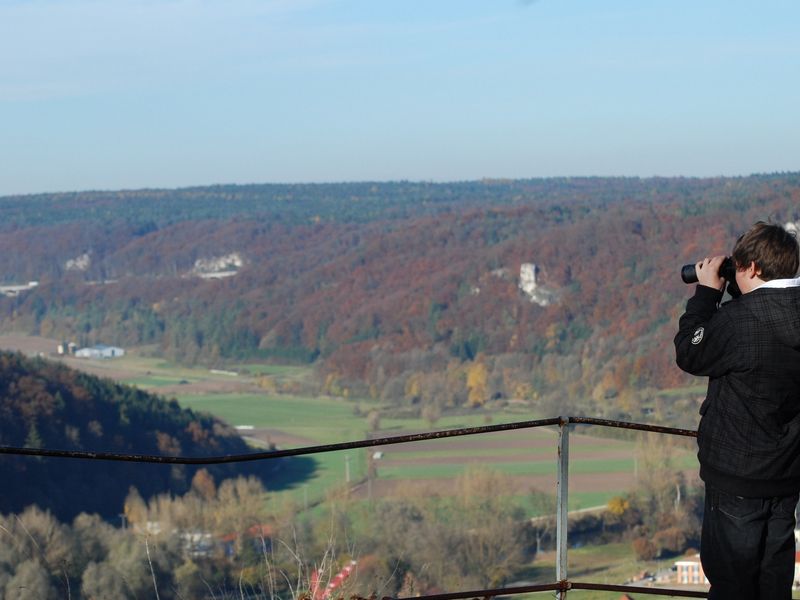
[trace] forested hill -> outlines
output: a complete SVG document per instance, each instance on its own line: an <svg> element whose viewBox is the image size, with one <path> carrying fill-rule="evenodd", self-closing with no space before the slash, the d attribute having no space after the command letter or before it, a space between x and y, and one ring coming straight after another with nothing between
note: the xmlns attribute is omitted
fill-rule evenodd
<svg viewBox="0 0 800 600"><path fill-rule="evenodd" d="M0 444L4 446L164 455L202 456L245 453L251 451L233 429L209 416L182 409L174 401L168 402L145 392L72 370L57 363L24 357L19 354L0 352ZM28 504L36 504L66 521L81 512L96 512L115 519L132 485L146 497L165 492L183 493L188 491L195 469L190 467L98 461L26 457L4 455L0 461L0 479L6 483L0 498L0 513L19 512ZM248 464L244 469L224 468L210 469L218 480L267 467Z"/></svg>
<svg viewBox="0 0 800 600"><path fill-rule="evenodd" d="M644 200L653 194L679 197L686 194L718 194L719 179L708 180L616 178L553 178L528 180L491 179L448 183L413 182L365 182L361 183L226 185L168 190L95 191L0 197L0 231L9 232L27 228L82 223L101 229L110 224L128 230L131 235L141 235L185 221L253 220L294 226L321 222L364 223L376 220L395 220L494 206L568 203L580 199L592 199L602 203L637 197ZM756 178L767 183L775 179L770 176ZM793 176L779 176L783 179L798 179ZM741 184L744 180L730 180Z"/></svg>
<svg viewBox="0 0 800 600"><path fill-rule="evenodd" d="M0 299L0 328L89 343L155 344L166 357L215 364L244 357L317 363L320 389L335 394L378 397L419 410L525 398L553 415L572 407L599 416L637 416L658 390L692 382L673 365L671 337L689 291L678 279L679 265L730 250L736 235L761 218L790 223L800 219L800 175L793 173L734 178L692 179L581 178L447 183L391 183L225 186L177 190L77 193L0 199L0 269L6 284L39 281L39 285L14 298Z"/></svg>

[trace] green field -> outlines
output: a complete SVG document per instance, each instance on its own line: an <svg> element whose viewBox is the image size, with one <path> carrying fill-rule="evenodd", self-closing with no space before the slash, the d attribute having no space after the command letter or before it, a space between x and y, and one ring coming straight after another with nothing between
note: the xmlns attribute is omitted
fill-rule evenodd
<svg viewBox="0 0 800 600"><path fill-rule="evenodd" d="M275 365L248 363L236 364L227 367L234 371L257 376L262 375L300 379L307 376L309 372L309 367L288 365Z"/></svg>
<svg viewBox="0 0 800 600"><path fill-rule="evenodd" d="M557 445L556 427L549 427L444 439L418 443L383 446L384 457L376 461L378 480L400 482L407 480L445 481L458 476L473 462L512 476L554 475L556 471ZM276 430L302 439L303 443L290 444L294 447L362 440L369 436L369 427L365 415L374 404L336 398L246 394L178 395L183 406L216 415L232 425ZM317 454L307 457L315 463L312 477L302 484L294 484L286 490L297 503L312 503L326 495L328 489L344 483L348 460L351 483L366 476L368 449ZM571 475L633 473L635 469L635 443L572 434L570 470ZM372 437L387 437L429 430L431 425L420 419L381 419L381 429L372 433ZM605 504L609 499L626 491L574 491L570 493L570 509L576 509ZM446 416L437 422L437 429L451 429L486 425L486 414L477 413ZM492 414L491 423L531 420L532 415L508 412ZM695 459L689 451L677 457L678 467L692 469ZM532 442L532 446L520 449L521 441ZM610 458L602 456L604 452L616 453Z"/></svg>
<svg viewBox="0 0 800 600"><path fill-rule="evenodd" d="M143 375L143 376L125 379L121 382L123 383L143 388L157 388L172 385L178 385L188 383L190 381L180 377L172 377L164 375L160 375L156 376L152 375Z"/></svg>
<svg viewBox="0 0 800 600"><path fill-rule="evenodd" d="M254 387L259 378L266 376L276 381L304 381L311 374L308 367L270 365L247 363L225 366L226 372L214 372L204 368L181 367L157 358L131 354L119 360L96 363L96 368L128 372L121 382L160 393L161 389L170 386L169 395L177 398L182 406L212 414L235 426L250 426L275 432L278 437L292 436L292 441L281 443L282 447L312 446L359 440L369 437L387 437L431 430L431 424L420 418L400 418L382 417L378 431L371 432L366 415L372 410L381 408L376 401L260 393L196 393L198 385L242 384ZM473 462L512 476L553 476L556 471L557 445L556 427L548 427L445 439L429 442L385 446L383 459L375 461L379 481L401 483L405 480L445 481L460 475ZM369 449L310 455L303 458L311 476L301 483L275 478L272 484L297 502L312 504L326 495L330 489L344 484L348 468L351 482L359 481L366 476ZM571 443L570 473L574 476L589 474L631 474L635 469L636 443L579 435L574 430ZM435 430L452 429L531 420L542 417L521 406L490 413L480 411L446 414L435 423ZM570 509L601 505L626 490L598 491L571 489ZM675 457L676 467L689 470L697 468L693 452L685 451Z"/></svg>
<svg viewBox="0 0 800 600"><path fill-rule="evenodd" d="M462 474L469 465L458 465L440 464L426 465L425 464L395 467L380 467L379 472L381 477L389 479L434 479L444 477L454 477ZM481 464L489 468L512 476L556 474L556 462L554 457L552 461L542 460L527 462L482 462ZM634 466L633 458L622 460L573 460L570 465L570 473L604 473L624 471L632 473Z"/></svg>
<svg viewBox="0 0 800 600"><path fill-rule="evenodd" d="M353 415L354 404L345 400L322 398L244 394L209 394L199 395L178 396L179 402L185 407L214 414L234 426L253 426L259 428L277 429L298 436L306 438L318 444L324 444L363 439L368 428L365 418Z"/></svg>
<svg viewBox="0 0 800 600"><path fill-rule="evenodd" d="M364 439L367 428L365 418L354 417L352 404L344 400L321 398L255 395L251 394L209 394L205 395L178 396L181 405L196 410L214 414L234 426L249 426L280 431L309 440L306 445L329 444L346 441ZM297 503L315 502L324 496L327 490L345 482L346 462L345 454L349 455L351 482L362 478L366 471L366 457L364 451L347 451L317 454L304 458L314 462L314 473L310 480L302 484L294 484L289 489Z"/></svg>
<svg viewBox="0 0 800 600"><path fill-rule="evenodd" d="M83 365L90 365L93 370L101 373L105 370L116 373L125 372L125 376L113 376L121 383L132 385L158 393L160 387L185 384L200 384L208 382L224 382L239 381L252 382L255 377L268 376L280 381L302 380L308 377L311 368L303 366L270 365L247 363L228 365L223 368L225 372L199 367L185 367L157 357L141 355L134 349L123 357L107 360L84 362ZM80 368L82 363L71 365Z"/></svg>
<svg viewBox="0 0 800 600"><path fill-rule="evenodd" d="M507 448L490 448L477 448L463 449L459 451L459 456L465 457L516 456L520 454L519 450L511 447ZM407 459L436 457L437 456L447 456L452 454L452 449L443 448L442 449L423 451L402 451L402 458ZM523 455L538 460L552 460L553 450L555 447L555 438L553 438L554 443L552 447L545 447L529 448L524 451ZM598 443L590 445L583 444L580 448L582 454L600 452L615 449L616 445Z"/></svg>
<svg viewBox="0 0 800 600"><path fill-rule="evenodd" d="M131 352L123 357L111 360L94 360L86 363L98 371L107 370L117 372L126 372L123 377L115 377L120 383L137 386L144 389L157 388L168 385L189 384L194 384L212 381L227 381L231 380L231 375L216 374L207 369L181 366L156 357L141 356ZM80 367L80 363L72 366ZM158 393L158 389L151 390Z"/></svg>

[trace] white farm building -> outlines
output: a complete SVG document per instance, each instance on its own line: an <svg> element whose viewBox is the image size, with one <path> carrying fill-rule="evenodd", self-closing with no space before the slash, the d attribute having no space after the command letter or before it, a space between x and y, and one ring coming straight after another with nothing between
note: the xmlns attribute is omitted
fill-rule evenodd
<svg viewBox="0 0 800 600"><path fill-rule="evenodd" d="M75 352L75 356L81 358L106 359L124 356L125 352L122 348L100 344L94 346L80 349Z"/></svg>

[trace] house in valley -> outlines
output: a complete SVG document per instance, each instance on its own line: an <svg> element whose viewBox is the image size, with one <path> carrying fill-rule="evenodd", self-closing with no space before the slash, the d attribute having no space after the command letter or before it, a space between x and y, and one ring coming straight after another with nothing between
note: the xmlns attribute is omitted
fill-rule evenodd
<svg viewBox="0 0 800 600"><path fill-rule="evenodd" d="M675 564L677 576L677 583L682 584L690 584L694 585L705 584L709 584L705 576L701 562L699 553L688 556L681 557Z"/></svg>

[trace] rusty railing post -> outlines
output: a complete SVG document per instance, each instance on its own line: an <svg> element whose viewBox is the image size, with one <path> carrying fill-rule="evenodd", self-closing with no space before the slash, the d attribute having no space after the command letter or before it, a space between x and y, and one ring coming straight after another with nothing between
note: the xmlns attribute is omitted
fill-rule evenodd
<svg viewBox="0 0 800 600"><path fill-rule="evenodd" d="M556 544L557 548L556 567L556 580L562 583L568 581L567 566L568 568L567 551L568 517L568 486L569 464L569 417L559 417L559 434L557 480ZM559 600L566 600L568 585L563 585L558 594Z"/></svg>

